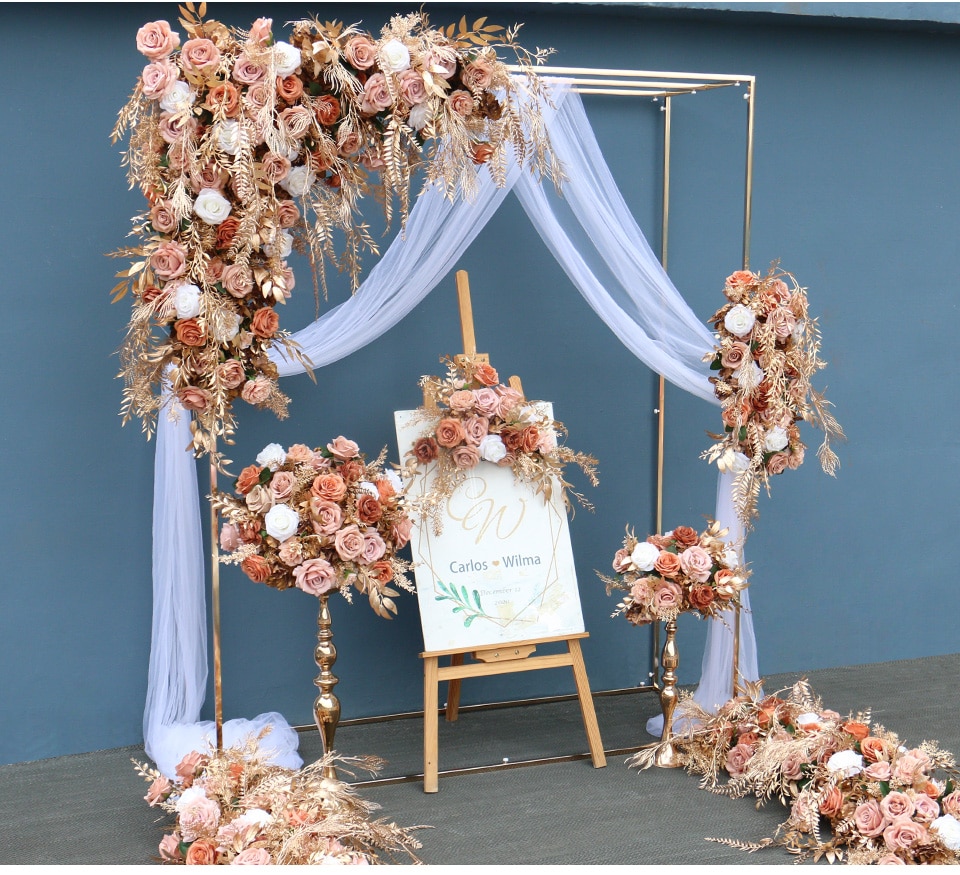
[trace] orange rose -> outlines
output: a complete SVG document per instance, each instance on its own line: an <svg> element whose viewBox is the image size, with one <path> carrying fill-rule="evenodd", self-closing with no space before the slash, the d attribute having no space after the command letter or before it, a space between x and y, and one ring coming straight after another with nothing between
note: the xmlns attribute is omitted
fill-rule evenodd
<svg viewBox="0 0 960 875"><path fill-rule="evenodd" d="M521 445L524 452L531 453L537 450L540 440L540 433L537 426L531 425L525 428L521 434Z"/></svg>
<svg viewBox="0 0 960 875"><path fill-rule="evenodd" d="M828 818L835 818L840 814L843 806L843 795L841 791L838 787L834 786L829 791L824 798L820 801L819 808L821 814Z"/></svg>
<svg viewBox="0 0 960 875"><path fill-rule="evenodd" d="M768 697L760 703L757 719L758 726L762 729L768 728L774 719L780 720L783 714L783 708L786 704L782 699L775 697Z"/></svg>
<svg viewBox="0 0 960 875"><path fill-rule="evenodd" d="M210 88L207 99L206 108L213 112L218 108L222 107L224 114L229 117L236 117L239 110L239 91L230 81L224 81Z"/></svg>
<svg viewBox="0 0 960 875"><path fill-rule="evenodd" d="M738 419L738 409L735 404L731 404L723 409L721 416L724 425L730 428L736 428L740 425L746 424L753 409L748 399L744 400L739 408L739 422Z"/></svg>
<svg viewBox="0 0 960 875"><path fill-rule="evenodd" d="M730 275L726 280L726 284L732 287L740 287L747 286L753 283L757 278L753 273L743 270L739 270Z"/></svg>
<svg viewBox="0 0 960 875"><path fill-rule="evenodd" d="M678 526L673 531L673 538L679 546L685 547L690 547L699 543L699 535L693 528L686 526Z"/></svg>
<svg viewBox="0 0 960 875"><path fill-rule="evenodd" d="M313 106L315 116L319 124L326 127L331 127L336 123L340 115L341 108L338 99L331 95L322 95L315 100Z"/></svg>
<svg viewBox="0 0 960 875"><path fill-rule="evenodd" d="M311 487L311 493L317 497L329 501L338 502L345 496L347 488L343 478L337 473L328 472L319 475L315 478Z"/></svg>
<svg viewBox="0 0 960 875"><path fill-rule="evenodd" d="M887 760L889 756L886 742L881 739L870 736L860 739L860 749L865 761L873 763Z"/></svg>
<svg viewBox="0 0 960 875"><path fill-rule="evenodd" d="M271 571L269 563L262 556L256 555L251 555L242 561L241 566L242 571L254 582L262 583L266 581L270 576Z"/></svg>
<svg viewBox="0 0 960 875"><path fill-rule="evenodd" d="M364 464L359 460L349 460L340 465L339 469L339 473L346 483L351 484L357 482L363 477L364 471Z"/></svg>
<svg viewBox="0 0 960 875"><path fill-rule="evenodd" d="M242 470L236 481L235 488L238 493L245 495L256 485L259 483L260 475L263 469L262 467L255 465L250 465Z"/></svg>
<svg viewBox="0 0 960 875"><path fill-rule="evenodd" d="M465 438L465 432L461 424L458 420L451 418L445 418L441 420L436 429L436 440L439 445L448 448L452 448L463 442Z"/></svg>
<svg viewBox="0 0 960 875"><path fill-rule="evenodd" d="M294 103L300 98L303 93L303 84L299 77L291 74L285 77L276 77L276 83L277 93L283 100L290 104Z"/></svg>
<svg viewBox="0 0 960 875"><path fill-rule="evenodd" d="M205 331L196 318L190 318L188 319L181 319L174 323L174 327L178 341L188 346L198 347L204 345L206 338Z"/></svg>
<svg viewBox="0 0 960 875"><path fill-rule="evenodd" d="M497 372L493 367L486 363L481 363L476 368L474 375L474 379L481 383L482 385L490 387L495 386L499 383L499 377Z"/></svg>
<svg viewBox="0 0 960 875"><path fill-rule="evenodd" d="M494 147L489 143L484 142L480 143L474 143L471 148L471 158L474 164L479 165L487 162L494 153Z"/></svg>
<svg viewBox="0 0 960 875"><path fill-rule="evenodd" d="M752 746L759 740L759 736L756 732L751 731L742 733L741 734L738 739L738 744L743 744Z"/></svg>
<svg viewBox="0 0 960 875"><path fill-rule="evenodd" d="M212 865L216 863L218 856L216 845L212 841L205 839L198 839L191 844L187 852L185 861L187 865Z"/></svg>
<svg viewBox="0 0 960 875"><path fill-rule="evenodd" d="M387 561L381 560L372 564L369 568L368 574L379 582L384 584L389 582L393 579L394 571L392 565Z"/></svg>
<svg viewBox="0 0 960 875"><path fill-rule="evenodd" d="M359 521L365 524L374 524L381 519L383 510L377 498L368 493L364 493L357 501L356 505Z"/></svg>
<svg viewBox="0 0 960 875"><path fill-rule="evenodd" d="M509 453L515 453L522 449L522 430L514 428L503 428L500 434L501 438Z"/></svg>
<svg viewBox="0 0 960 875"><path fill-rule="evenodd" d="M679 572L681 567L679 555L662 550L654 563L654 569L665 578L675 578ZM712 602L712 594L710 599Z"/></svg>
<svg viewBox="0 0 960 875"><path fill-rule="evenodd" d="M425 464L436 459L438 455L438 449L437 442L432 438L428 437L424 437L417 440L412 451L415 459L421 464Z"/></svg>
<svg viewBox="0 0 960 875"><path fill-rule="evenodd" d="M217 226L217 248L223 250L229 249L239 228L240 222L235 216L229 216Z"/></svg>
<svg viewBox="0 0 960 875"><path fill-rule="evenodd" d="M841 729L850 734L859 741L865 740L870 735L870 730L868 726L860 722L852 721L847 721L841 725Z"/></svg>
<svg viewBox="0 0 960 875"><path fill-rule="evenodd" d="M715 596L714 590L709 585L695 585L688 591L688 599L691 605L697 610L703 612L707 610L714 600Z"/></svg>
<svg viewBox="0 0 960 875"><path fill-rule="evenodd" d="M391 482L383 477L375 481L375 485L378 491L379 498L382 503L388 502L396 496L396 491Z"/></svg>
<svg viewBox="0 0 960 875"><path fill-rule="evenodd" d="M260 309L255 313L251 322L251 330L258 337L262 339L268 339L274 336L279 326L279 319L278 315L274 309L269 307L265 307Z"/></svg>

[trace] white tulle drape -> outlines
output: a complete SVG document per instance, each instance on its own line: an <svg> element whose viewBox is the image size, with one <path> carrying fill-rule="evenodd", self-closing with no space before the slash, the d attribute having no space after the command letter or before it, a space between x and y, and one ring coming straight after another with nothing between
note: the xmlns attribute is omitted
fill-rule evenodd
<svg viewBox="0 0 960 875"><path fill-rule="evenodd" d="M541 237L593 309L633 354L676 386L716 404L701 357L714 346L712 335L682 298L652 252L616 186L599 149L580 100L564 83L554 86L555 111L549 108L544 116L554 146L568 176L561 198L515 164L508 172L506 186L498 189L485 174L475 198L452 202L430 189L417 199L403 235L396 238L354 296L293 336L317 368L332 364L375 340L408 314L450 271L511 190L515 192ZM148 693L143 726L147 752L169 776L180 758L209 738L213 724L197 722L204 696L207 668L203 555L195 461L185 449L190 439L186 415L177 423L161 415L156 446L154 525L154 618ZM731 697L732 621L711 621L697 700L706 707L714 707ZM274 730L265 742L276 746L278 763L298 768L295 733L278 713L225 723L225 741L268 723ZM749 680L757 677L755 644L749 611L743 612L740 669ZM716 519L735 533L741 531L730 498L730 482L720 476ZM301 366L277 353L274 357L282 377L302 372Z"/></svg>

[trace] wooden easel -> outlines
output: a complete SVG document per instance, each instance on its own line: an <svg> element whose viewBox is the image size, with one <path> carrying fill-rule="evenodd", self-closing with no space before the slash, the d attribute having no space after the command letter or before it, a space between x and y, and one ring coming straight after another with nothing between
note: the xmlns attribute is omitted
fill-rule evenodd
<svg viewBox="0 0 960 875"><path fill-rule="evenodd" d="M420 654L424 662L424 793L438 792L439 683L449 682L445 716L447 721L455 721L458 717L461 680L469 678L568 666L572 668L592 762L595 768L605 767L606 761L580 645L580 640L589 637L588 632L569 635L532 639L479 649L473 648L425 652ZM457 271L456 278L464 352L464 356L489 363L489 355L477 354L467 271ZM538 645L564 641L568 647L565 653L532 656ZM519 377L511 376L508 385L523 393ZM441 657L450 657L450 665L439 665ZM468 655L475 661L466 663L465 659Z"/></svg>

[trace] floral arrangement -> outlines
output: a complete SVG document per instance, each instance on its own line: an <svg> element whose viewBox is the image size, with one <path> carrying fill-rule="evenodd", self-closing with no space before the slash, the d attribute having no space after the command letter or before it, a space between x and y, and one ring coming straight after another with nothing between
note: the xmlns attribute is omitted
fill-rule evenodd
<svg viewBox="0 0 960 875"><path fill-rule="evenodd" d="M305 19L294 23L287 41L275 38L270 19L260 18L246 32L205 18L205 4L180 6L184 39L163 20L147 23L137 32L137 48L149 60L113 131L113 143L131 133L124 161L131 187L138 185L149 206L132 220L139 244L112 253L133 260L113 289L114 301L133 290L133 312L120 353L124 392L122 419L140 418L149 437L163 402L161 384L166 378L182 406L194 413L194 451L215 454L216 436L233 434L232 402L237 398L285 416L288 400L277 387L277 370L267 354L278 343L287 355L310 367L279 322L277 309L294 290L294 275L286 259L294 247L309 254L317 297L326 259L349 272L356 287L361 251L378 251L357 209L360 198L374 192L391 218L397 197L403 222L409 212L411 176L423 166L426 184L439 184L449 197L475 190L480 165L487 166L497 183L504 183L509 149L533 171L562 180L538 112L546 92L531 68L550 53L525 51L516 41L517 31L479 21L434 29L422 13L394 17L377 38L356 27ZM511 51L527 78L514 82L497 49ZM334 231L345 236L341 253L334 245Z"/></svg>
<svg viewBox="0 0 960 875"><path fill-rule="evenodd" d="M723 540L728 532L713 521L703 533L697 533L692 527L680 526L662 535L652 535L642 542L628 529L621 548L616 553L613 561L614 577L597 573L607 585L607 594L617 590L627 592L611 617L622 615L634 625L673 620L682 612L693 612L704 617L715 617L739 604L739 594L747 585L747 572L741 567L738 552Z"/></svg>
<svg viewBox="0 0 960 875"><path fill-rule="evenodd" d="M144 800L177 819L158 845L161 862L192 865L244 865L364 865L403 859L420 862L412 852L422 846L406 829L369 817L379 806L360 799L350 786L325 774L335 762L375 773L382 763L375 758L340 758L330 754L297 772L267 764L254 737L242 748L188 754L177 767L175 782L134 759L138 773L151 784Z"/></svg>
<svg viewBox="0 0 960 875"><path fill-rule="evenodd" d="M595 458L558 444L558 436L565 432L563 425L546 414L537 402L528 402L519 389L501 383L498 373L483 356L458 356L454 359L444 359L448 370L446 378L426 376L421 379L425 402L419 413L427 424L425 431L408 453L406 472L411 479L419 469L435 463L436 475L429 494L411 502L411 507L423 517L431 516L438 528L442 504L465 480L468 472L483 462L511 468L516 480L529 483L547 501L551 500L555 484L559 484L566 508L572 509L571 494L582 506L593 509L591 503L563 477L565 465L572 462L579 466L593 486L598 485Z"/></svg>
<svg viewBox="0 0 960 875"><path fill-rule="evenodd" d="M824 440L817 453L824 471L833 476L840 462L828 443L831 438L844 438L843 430L828 409L830 402L812 388L811 377L827 365L819 358L820 336L816 320L809 316L806 290L798 286L793 276L774 267L764 276L744 270L729 275L722 290L729 301L708 320L716 329L719 345L704 358L718 374L710 379L722 404L723 435L711 435L717 442L701 456L717 464L721 471L736 473L733 490L737 513L746 527L757 514L756 504L762 484L769 491L771 477L803 464L805 450L797 423L804 420L824 431Z"/></svg>
<svg viewBox="0 0 960 875"><path fill-rule="evenodd" d="M696 727L685 737L674 737L686 769L702 776L701 786L730 797L755 796L761 803L775 797L790 807L790 816L775 837L758 842L710 839L752 851L778 844L800 857L843 859L852 864L960 864L960 778L953 755L929 741L908 749L896 734L872 723L868 712L845 717L824 707L805 681L799 681L785 694L763 695L760 684L746 684L746 692L725 704L716 715L707 714L688 696L677 707ZM651 760L646 750L628 762L645 768ZM831 837L821 834L821 820L829 826Z"/></svg>
<svg viewBox="0 0 960 875"><path fill-rule="evenodd" d="M238 565L251 580L282 590L295 587L318 597L337 589L350 602L352 587L367 595L371 607L380 616L390 619L398 611L392 598L400 594L387 585L393 581L411 593L414 588L404 575L410 565L395 554L408 543L412 524L406 512L397 474L383 468L384 450L375 462L367 464L356 443L342 436L315 451L299 443L285 451L279 444L270 444L256 457L256 463L243 469L235 482L235 495L219 493L212 496L212 505L226 521L220 531L221 562Z"/></svg>

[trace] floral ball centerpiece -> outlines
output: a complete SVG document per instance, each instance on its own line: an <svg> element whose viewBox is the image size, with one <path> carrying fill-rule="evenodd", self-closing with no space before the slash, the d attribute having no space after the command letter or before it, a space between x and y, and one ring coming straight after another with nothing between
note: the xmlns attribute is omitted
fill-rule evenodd
<svg viewBox="0 0 960 875"><path fill-rule="evenodd" d="M629 529L612 562L615 576L598 575L607 585L607 593L618 590L626 593L611 617L622 615L633 625L643 625L658 621L675 620L680 613L693 612L704 617L715 617L739 604L739 594L746 586L746 572L740 565L737 551L722 540L728 534L716 523L712 523L704 532L698 533L692 527L682 526L662 535L654 535L640 542Z"/></svg>
<svg viewBox="0 0 960 875"><path fill-rule="evenodd" d="M415 510L438 521L441 505L479 464L491 464L511 469L516 479L530 484L547 502L551 499L555 485L559 484L565 506L572 509L571 494L583 507L592 507L586 497L575 491L563 476L565 465L572 462L580 467L592 485L597 486L596 459L560 444L557 437L565 432L562 424L546 414L541 404L527 401L521 391L501 383L497 371L483 357L458 356L447 360L448 372L446 378L422 377L421 384L427 404L418 411L427 424L424 433L409 451L406 469L411 477L428 465L435 464L436 472L431 491L418 501Z"/></svg>
<svg viewBox="0 0 960 875"><path fill-rule="evenodd" d="M842 429L828 409L831 404L810 385L812 376L827 365L819 358L820 336L816 321L809 316L806 292L791 275L773 268L765 276L740 270L727 277L723 291L729 301L708 320L715 327L718 346L704 358L717 375L710 378L722 406L723 435L711 435L717 442L702 454L722 471L734 473L734 501L739 518L747 526L757 514L756 503L761 486L770 487L770 478L804 463L805 449L797 423L804 420L824 431L824 439L818 453L824 472L833 475L840 462L828 443L831 438L844 438Z"/></svg>
<svg viewBox="0 0 960 875"><path fill-rule="evenodd" d="M295 587L318 597L337 590L350 601L353 588L366 596L377 615L389 618L398 611L392 598L400 594L388 585L392 582L411 592L414 588L404 575L411 566L396 553L408 543L412 524L405 509L396 474L383 468L384 451L375 462L367 464L356 443L342 436L316 450L299 443L285 450L279 444L270 444L257 456L256 463L243 469L235 482L235 495L217 493L211 501L225 521L220 531L221 562L238 565L251 580L282 590Z"/></svg>

